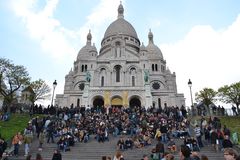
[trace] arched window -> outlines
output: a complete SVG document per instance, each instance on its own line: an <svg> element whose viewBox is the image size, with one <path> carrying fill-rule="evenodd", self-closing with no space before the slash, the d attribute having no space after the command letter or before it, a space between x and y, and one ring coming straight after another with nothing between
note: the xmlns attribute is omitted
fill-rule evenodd
<svg viewBox="0 0 240 160"><path fill-rule="evenodd" d="M81 72L84 72L84 65L82 65L81 70Z"/></svg>
<svg viewBox="0 0 240 160"><path fill-rule="evenodd" d="M116 82L120 82L120 73L121 67L122 66L119 65L115 66L116 76Z"/></svg>
<svg viewBox="0 0 240 160"><path fill-rule="evenodd" d="M162 99L158 98L158 107L161 108L161 100Z"/></svg>
<svg viewBox="0 0 240 160"><path fill-rule="evenodd" d="M135 86L135 76L132 76L132 86Z"/></svg>
<svg viewBox="0 0 240 160"><path fill-rule="evenodd" d="M158 71L158 66L159 65L155 64L155 70Z"/></svg>
<svg viewBox="0 0 240 160"><path fill-rule="evenodd" d="M154 64L152 64L152 71L154 71Z"/></svg>
<svg viewBox="0 0 240 160"><path fill-rule="evenodd" d="M87 71L87 65L85 65L85 71Z"/></svg>
<svg viewBox="0 0 240 160"><path fill-rule="evenodd" d="M117 57L121 57L121 53L120 42L118 42L120 41L116 42L115 46L116 44L115 53L116 51L115 56Z"/></svg>
<svg viewBox="0 0 240 160"><path fill-rule="evenodd" d="M77 107L81 106L80 105L80 99L78 97L77 102Z"/></svg>
<svg viewBox="0 0 240 160"><path fill-rule="evenodd" d="M104 85L104 76L102 76L101 79L101 87L105 86Z"/></svg>

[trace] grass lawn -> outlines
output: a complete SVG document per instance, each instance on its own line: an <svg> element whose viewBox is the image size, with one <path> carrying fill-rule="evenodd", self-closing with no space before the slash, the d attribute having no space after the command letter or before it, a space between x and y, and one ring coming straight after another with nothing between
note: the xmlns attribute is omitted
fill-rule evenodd
<svg viewBox="0 0 240 160"><path fill-rule="evenodd" d="M6 140L8 140L12 138L17 132L22 131L23 131L27 124L30 119L30 118L29 114L11 114L10 119L9 121L0 121L0 133L2 137Z"/></svg>
<svg viewBox="0 0 240 160"><path fill-rule="evenodd" d="M232 135L235 131L236 133L237 131L238 135L240 141L240 116L225 116L223 117L217 117L219 118L222 125L222 126L225 125L230 129ZM197 116L193 117L189 120L194 124L195 121L198 121L199 124L201 117L202 116ZM204 117L208 120L210 118L208 117Z"/></svg>
<svg viewBox="0 0 240 160"><path fill-rule="evenodd" d="M240 134L240 118L239 116L235 116L233 117L220 117L220 122L221 120L222 125L226 125L228 129L229 128L231 132L231 133L238 132L236 133Z"/></svg>

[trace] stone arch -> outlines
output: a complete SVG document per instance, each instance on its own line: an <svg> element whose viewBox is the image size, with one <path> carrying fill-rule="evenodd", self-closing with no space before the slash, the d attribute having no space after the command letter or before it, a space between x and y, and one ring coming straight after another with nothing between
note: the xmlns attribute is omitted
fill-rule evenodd
<svg viewBox="0 0 240 160"><path fill-rule="evenodd" d="M155 109L156 108L156 104L158 104L154 101L153 101L152 105Z"/></svg>
<svg viewBox="0 0 240 160"><path fill-rule="evenodd" d="M139 66L133 65L131 65L127 67L126 70L127 71L130 73L131 73L131 69L135 69L137 73L139 68L137 67Z"/></svg>
<svg viewBox="0 0 240 160"><path fill-rule="evenodd" d="M75 83L74 86L74 90L83 90L84 88L85 82L87 81L79 81ZM83 83L83 87L81 86ZM74 82L73 81L73 83L74 83Z"/></svg>
<svg viewBox="0 0 240 160"><path fill-rule="evenodd" d="M117 96L113 96L111 99L111 106L120 107L124 106L123 105L123 98L121 96L115 95Z"/></svg>
<svg viewBox="0 0 240 160"><path fill-rule="evenodd" d="M110 72L110 70L108 66L104 65L100 65L96 70L96 71L101 72L102 69L105 69L107 71L105 72Z"/></svg>
<svg viewBox="0 0 240 160"><path fill-rule="evenodd" d="M116 82L120 82L121 78L122 65L121 67L121 65L115 65L114 68L114 70L116 74L115 76L117 76L115 78Z"/></svg>
<svg viewBox="0 0 240 160"><path fill-rule="evenodd" d="M166 88L166 83L165 85L162 81L158 80L153 80L149 83L151 84L151 87L153 83L156 82L160 84L160 89L162 89Z"/></svg>
<svg viewBox="0 0 240 160"><path fill-rule="evenodd" d="M130 108L139 107L140 108L142 106L141 97L140 97L136 95L135 95L130 98L129 99L129 106Z"/></svg>
<svg viewBox="0 0 240 160"><path fill-rule="evenodd" d="M104 98L102 96L98 95L96 96L94 96L92 100L92 104L93 108L97 109L98 107L101 108L104 106Z"/></svg>

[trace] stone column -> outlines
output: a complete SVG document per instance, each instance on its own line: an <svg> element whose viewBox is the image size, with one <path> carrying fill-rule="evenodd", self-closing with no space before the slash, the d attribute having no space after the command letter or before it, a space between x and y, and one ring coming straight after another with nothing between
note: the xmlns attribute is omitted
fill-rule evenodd
<svg viewBox="0 0 240 160"><path fill-rule="evenodd" d="M147 81L145 84L145 98L146 102L145 103L145 107L146 109L150 107L151 105L152 107L152 97L151 92L150 85Z"/></svg>
<svg viewBox="0 0 240 160"><path fill-rule="evenodd" d="M89 82L86 82L85 85L83 93L82 100L83 101L82 104L87 108L89 105L88 101L89 93Z"/></svg>

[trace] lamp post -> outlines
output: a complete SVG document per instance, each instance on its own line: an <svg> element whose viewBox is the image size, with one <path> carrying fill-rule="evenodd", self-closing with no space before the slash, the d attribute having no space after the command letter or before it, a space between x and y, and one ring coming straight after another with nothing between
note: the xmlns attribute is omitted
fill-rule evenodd
<svg viewBox="0 0 240 160"><path fill-rule="evenodd" d="M191 86L192 88L192 83L190 79L189 78L188 85L190 89L191 100L192 108L193 106L193 100L192 95L192 91Z"/></svg>
<svg viewBox="0 0 240 160"><path fill-rule="evenodd" d="M53 101L55 89L57 85L57 81L55 80L53 83L53 93L52 97L51 106L53 106Z"/></svg>

